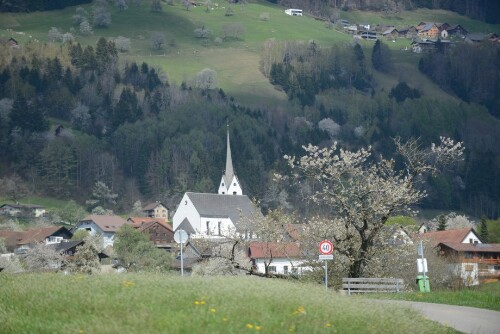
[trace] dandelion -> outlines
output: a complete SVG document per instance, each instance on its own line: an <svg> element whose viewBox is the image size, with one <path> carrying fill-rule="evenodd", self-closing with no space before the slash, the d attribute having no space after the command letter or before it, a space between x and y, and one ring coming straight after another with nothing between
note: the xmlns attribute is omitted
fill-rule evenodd
<svg viewBox="0 0 500 334"><path fill-rule="evenodd" d="M325 327L330 327L333 325L330 323L325 323Z"/></svg>
<svg viewBox="0 0 500 334"><path fill-rule="evenodd" d="M293 315L301 315L306 314L305 308L303 306L299 306L292 314Z"/></svg>
<svg viewBox="0 0 500 334"><path fill-rule="evenodd" d="M253 329L254 327L254 325L250 323L248 323L244 326L248 329Z"/></svg>
<svg viewBox="0 0 500 334"><path fill-rule="evenodd" d="M197 305L204 305L207 303L203 300L195 300L194 304Z"/></svg>
<svg viewBox="0 0 500 334"><path fill-rule="evenodd" d="M229 320L225 317L223 317L222 320L223 322L227 322Z"/></svg>
<svg viewBox="0 0 500 334"><path fill-rule="evenodd" d="M260 326L256 325L255 328L256 331L260 331L262 328L262 326Z"/></svg>
<svg viewBox="0 0 500 334"><path fill-rule="evenodd" d="M135 283L134 282L125 280L125 281L122 282L122 286L125 287L131 287L135 285Z"/></svg>
<svg viewBox="0 0 500 334"><path fill-rule="evenodd" d="M210 308L210 312L215 313L216 311L216 309L214 308Z"/></svg>

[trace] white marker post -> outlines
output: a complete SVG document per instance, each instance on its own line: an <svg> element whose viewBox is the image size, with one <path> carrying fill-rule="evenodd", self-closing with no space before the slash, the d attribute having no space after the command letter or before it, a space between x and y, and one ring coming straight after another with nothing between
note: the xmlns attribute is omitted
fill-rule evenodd
<svg viewBox="0 0 500 334"><path fill-rule="evenodd" d="M328 276L327 261L329 260L333 260L333 256L332 251L333 253L334 248L333 244L328 240L324 240L319 243L318 247L320 255L319 256L319 260L325 260L325 288L328 289Z"/></svg>

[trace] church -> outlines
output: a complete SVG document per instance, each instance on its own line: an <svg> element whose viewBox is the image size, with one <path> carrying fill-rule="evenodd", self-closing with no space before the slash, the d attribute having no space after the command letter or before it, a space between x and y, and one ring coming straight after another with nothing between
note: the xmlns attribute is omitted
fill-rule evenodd
<svg viewBox="0 0 500 334"><path fill-rule="evenodd" d="M259 210L246 195L243 195L242 187L234 171L232 160L229 133L228 129L227 136L227 141L226 164L225 171L222 176L217 194L213 193L202 193L186 192L178 206L172 220L175 232L180 229L184 230L189 234L190 238L198 238L221 239L227 237L239 237L245 239L250 239L253 235L253 231L251 221L253 217L261 218L262 214Z"/></svg>

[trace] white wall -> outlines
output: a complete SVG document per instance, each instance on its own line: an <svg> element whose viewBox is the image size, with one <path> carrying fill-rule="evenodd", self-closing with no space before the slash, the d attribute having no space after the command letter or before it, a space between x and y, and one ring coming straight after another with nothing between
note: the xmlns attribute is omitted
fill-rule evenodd
<svg viewBox="0 0 500 334"><path fill-rule="evenodd" d="M93 235L98 234L102 236L103 240L103 247L112 246L113 246L115 233L113 232L104 232L99 226L92 222L86 222L82 223L77 224L77 230L88 230L92 236Z"/></svg>
<svg viewBox="0 0 500 334"><path fill-rule="evenodd" d="M275 273L280 274L285 274L284 267L287 266L288 268L288 274L292 273L292 268L296 268L295 269L299 275L303 272L311 270L309 267L300 267L305 262L302 260L283 258L273 258L269 266L275 266L276 268ZM256 259L255 264L257 268L257 271L261 273L265 273L265 263L270 261L268 259Z"/></svg>
<svg viewBox="0 0 500 334"><path fill-rule="evenodd" d="M482 243L475 234L471 231L467 234L467 235L462 242L463 243Z"/></svg>
<svg viewBox="0 0 500 334"><path fill-rule="evenodd" d="M193 224L193 228L197 231L201 230L200 221L200 216L189 198L187 194L185 194L182 199L172 219L174 232L176 230L185 218L186 218Z"/></svg>

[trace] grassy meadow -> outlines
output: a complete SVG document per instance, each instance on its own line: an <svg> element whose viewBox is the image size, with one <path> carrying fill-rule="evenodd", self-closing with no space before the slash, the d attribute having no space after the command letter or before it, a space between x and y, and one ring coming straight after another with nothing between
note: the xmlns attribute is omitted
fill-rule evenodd
<svg viewBox="0 0 500 334"><path fill-rule="evenodd" d="M325 291L322 286L292 283L280 280L261 279L248 277L216 277L200 278L144 274L118 274L89 276L52 274L35 274L7 275L0 275L0 320L2 333L250 333L254 332L267 333L399 333L403 332L422 333L455 333L452 329L424 319L409 309L377 304Z"/></svg>
<svg viewBox="0 0 500 334"><path fill-rule="evenodd" d="M73 27L72 20L76 6L55 11L26 13L0 13L0 38L14 37L23 43L30 41L47 42L47 32L52 26L64 33L76 28L75 36L80 43L94 45L100 36L111 38L122 36L131 39L131 51L120 56L130 61L146 62L159 67L166 73L171 83L190 82L198 72L207 67L217 71L217 85L241 102L253 106L289 106L286 95L273 87L259 70L261 44L267 39L308 41L313 39L320 47L328 47L335 44L351 42L351 35L332 29L327 29L324 23L309 17L292 17L284 14L283 8L265 1L253 1L245 5L232 5L234 16L224 16L229 5L226 1L212 2L212 8L207 11L205 6L192 7L187 11L179 2L173 6L163 5L163 13L150 12L150 1L144 1L139 8L131 4L128 10L122 11L111 5L112 25L105 29L94 29L94 34L87 37L79 35L77 27ZM500 31L500 25L490 25L446 11L421 10L403 12L395 16L387 16L381 13L365 12L341 12L341 17L354 22L364 22L372 24L393 24L399 27L418 24L421 20L464 24L471 31ZM405 39L387 43L394 51L393 56L396 66L390 75L376 74L378 89L388 90L401 79L437 98L447 95L417 71L416 65L419 57L406 50L410 42ZM218 46L213 40L222 36L223 26L232 23L240 23L246 31L241 39L225 41ZM160 50L152 50L150 39L154 32L162 32L165 36L165 47ZM204 40L195 38L194 29L202 26L211 30L211 38ZM366 54L370 54L373 41L361 41ZM270 19L266 22L259 17L266 12ZM83 5L90 13L93 5Z"/></svg>

